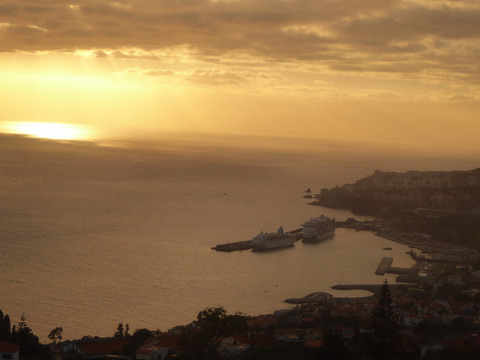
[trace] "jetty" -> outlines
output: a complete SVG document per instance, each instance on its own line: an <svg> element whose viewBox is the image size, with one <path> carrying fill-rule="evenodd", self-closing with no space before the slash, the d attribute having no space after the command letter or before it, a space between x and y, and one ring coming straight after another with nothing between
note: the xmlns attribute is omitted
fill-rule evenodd
<svg viewBox="0 0 480 360"><path fill-rule="evenodd" d="M330 287L333 289L338 290L364 290L369 292L372 293L372 296L379 293L380 289L381 289L382 285L374 284L343 284L338 285L334 285ZM394 294L398 292L403 291L400 285L398 284L389 284L390 291Z"/></svg>
<svg viewBox="0 0 480 360"><path fill-rule="evenodd" d="M376 271L375 274L380 275L384 275L390 268L393 262L393 257L383 257L379 265L378 266Z"/></svg>
<svg viewBox="0 0 480 360"><path fill-rule="evenodd" d="M413 268L408 268L392 267L393 257L384 257L380 262L377 269L375 273L378 275L383 275L387 273L397 274L396 282L415 282L421 280L418 275L418 271Z"/></svg>
<svg viewBox="0 0 480 360"><path fill-rule="evenodd" d="M234 242L229 243L219 244L211 248L213 250L224 252L231 252L236 251L247 250L252 249L251 240L242 241ZM287 231L288 234L291 234L295 236L296 241L302 238L302 230L301 228L290 231Z"/></svg>
<svg viewBox="0 0 480 360"><path fill-rule="evenodd" d="M289 298L285 300L284 301L284 302L292 304L298 304L317 303L324 302L333 297L332 296L332 295L328 293L324 292L316 292L300 298Z"/></svg>
<svg viewBox="0 0 480 360"><path fill-rule="evenodd" d="M247 250L252 248L251 241L252 240L247 240L249 241L243 241L235 242L231 243L219 244L214 247L212 247L213 250L225 252L230 252L234 251Z"/></svg>

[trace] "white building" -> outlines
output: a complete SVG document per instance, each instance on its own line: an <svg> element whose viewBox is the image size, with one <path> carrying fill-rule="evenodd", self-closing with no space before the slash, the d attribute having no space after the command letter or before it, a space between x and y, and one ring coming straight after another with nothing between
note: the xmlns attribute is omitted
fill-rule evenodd
<svg viewBox="0 0 480 360"><path fill-rule="evenodd" d="M19 353L20 347L17 345L13 344L0 340L0 360L19 360Z"/></svg>

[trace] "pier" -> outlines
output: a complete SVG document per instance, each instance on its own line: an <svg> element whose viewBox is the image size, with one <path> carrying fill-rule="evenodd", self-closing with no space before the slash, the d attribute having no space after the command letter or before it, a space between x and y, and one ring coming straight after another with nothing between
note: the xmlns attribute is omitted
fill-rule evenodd
<svg viewBox="0 0 480 360"><path fill-rule="evenodd" d="M390 268L393 262L393 257L383 257L381 261L376 270L375 274L380 275L384 275Z"/></svg>
<svg viewBox="0 0 480 360"><path fill-rule="evenodd" d="M230 243L222 244L220 244L214 247L212 247L213 250L225 252L230 252L234 251L247 250L252 248L251 244L251 240L247 240L249 241L242 241Z"/></svg>
<svg viewBox="0 0 480 360"><path fill-rule="evenodd" d="M378 275L383 275L387 273L397 274L396 281L399 282L413 282L419 279L418 273L415 269L411 268L392 267L393 257L383 257L375 273Z"/></svg>
<svg viewBox="0 0 480 360"><path fill-rule="evenodd" d="M219 244L211 248L213 250L224 252L228 252L246 250L252 249L251 242L251 240L247 240L245 241L241 241L229 243ZM298 240L302 238L302 230L301 228L286 232L293 235L295 235L296 240Z"/></svg>

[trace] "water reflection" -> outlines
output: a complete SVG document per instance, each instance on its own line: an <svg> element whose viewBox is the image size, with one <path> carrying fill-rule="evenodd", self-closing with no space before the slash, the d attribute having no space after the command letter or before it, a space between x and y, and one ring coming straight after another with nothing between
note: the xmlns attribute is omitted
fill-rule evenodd
<svg viewBox="0 0 480 360"><path fill-rule="evenodd" d="M38 122L0 122L0 132L10 134L15 134L31 136L31 137L58 140L74 140L78 141L81 140L85 141L94 140L98 135L94 129L86 125L70 124L60 123Z"/></svg>

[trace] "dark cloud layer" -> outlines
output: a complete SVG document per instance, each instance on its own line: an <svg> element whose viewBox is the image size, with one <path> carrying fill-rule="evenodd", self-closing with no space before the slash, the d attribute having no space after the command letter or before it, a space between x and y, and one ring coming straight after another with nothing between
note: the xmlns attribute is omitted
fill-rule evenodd
<svg viewBox="0 0 480 360"><path fill-rule="evenodd" d="M479 75L475 60L479 52L480 22L480 4L474 1L453 1L351 0L226 0L215 1L203 0L116 0L74 0L70 3L58 0L43 1L5 0L0 3L0 51L71 51L81 49L95 49L98 56L119 55L125 48L137 48L147 52L185 45L202 56L220 56L233 53L242 53L275 62L294 61L316 62L341 71L362 71L421 72L427 69L441 69L452 72L465 79L477 79ZM455 62L464 64L456 67Z"/></svg>

